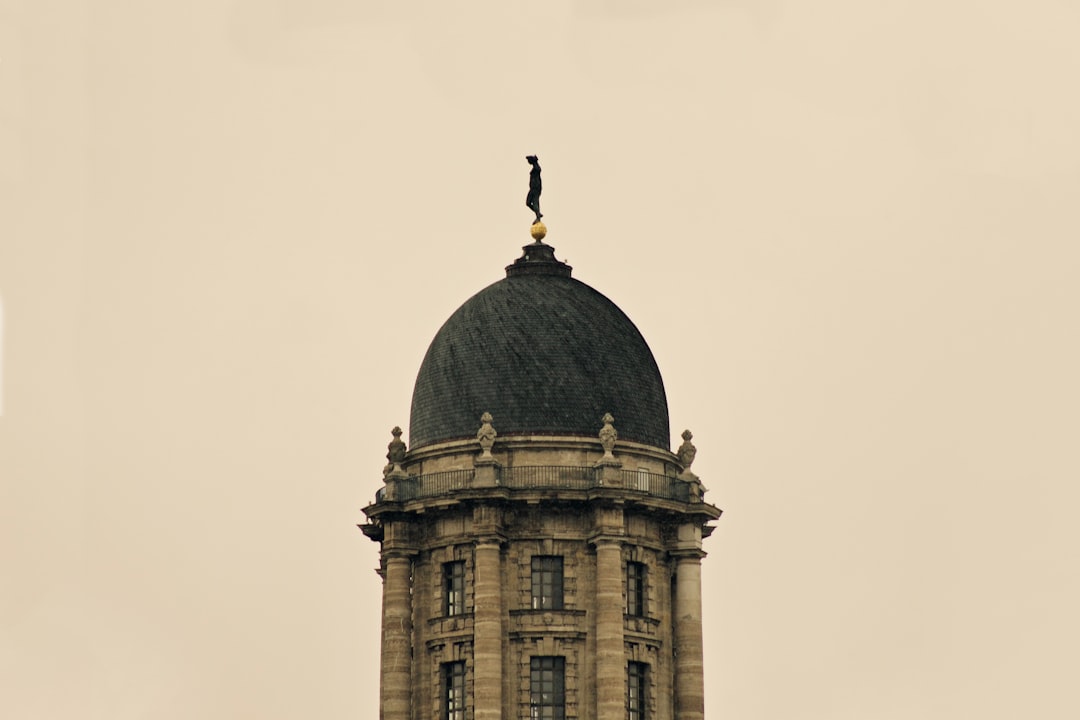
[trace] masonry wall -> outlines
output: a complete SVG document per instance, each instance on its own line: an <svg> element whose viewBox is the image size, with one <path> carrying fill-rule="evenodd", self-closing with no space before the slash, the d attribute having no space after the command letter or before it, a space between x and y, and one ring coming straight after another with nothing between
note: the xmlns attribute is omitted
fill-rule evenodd
<svg viewBox="0 0 1080 720"><path fill-rule="evenodd" d="M530 718L530 661L533 656L559 656L565 658L566 718L577 720L619 720L625 716L621 699L618 714L598 707L597 653L600 582L596 566L597 506L586 502L480 503L497 531L502 619L500 637L502 685L495 697L478 691L475 683L476 599L476 502L395 520L398 537L407 536L415 550L412 556L411 708L407 720L442 717L441 665L458 660L465 661L469 718L478 718L487 707L502 718ZM618 697L625 699L625 662L632 661L648 664L647 709L650 720L675 719L672 595L674 565L669 550L679 537L677 523L652 517L646 512L606 504L603 510L604 518L618 517L617 543L621 566L616 577L605 578L608 590L616 590L621 604L623 652ZM532 558L537 555L563 557L563 607L559 609L532 609ZM443 563L462 560L465 570L465 613L447 618L444 613ZM641 562L647 570L644 616L626 615L626 562ZM384 714L385 720L399 720Z"/></svg>
<svg viewBox="0 0 1080 720"><path fill-rule="evenodd" d="M701 540L721 511L703 502L699 481L667 450L619 441L614 459L589 439L530 437L500 438L491 455L479 459L475 444L460 440L420 450L385 471L386 487L365 511L370 520L364 533L380 542L384 588L380 689L380 720L442 720L444 707L443 669L446 663L463 662L467 720L531 720L530 663L535 656L560 657L565 663L565 717L569 720L624 720L627 716L627 663L642 663L646 669L644 720L704 720L700 580ZM563 604L558 608L532 608L532 559L537 556L562 557ZM443 568L450 561L464 564L464 612L446 616ZM647 579L643 614L627 614L626 566L630 562L643 565ZM397 483L414 483L425 477L439 478L445 485L426 485L426 493L399 494ZM670 493L663 489L680 484L696 492ZM582 468L590 472L591 483L563 482L582 477Z"/></svg>

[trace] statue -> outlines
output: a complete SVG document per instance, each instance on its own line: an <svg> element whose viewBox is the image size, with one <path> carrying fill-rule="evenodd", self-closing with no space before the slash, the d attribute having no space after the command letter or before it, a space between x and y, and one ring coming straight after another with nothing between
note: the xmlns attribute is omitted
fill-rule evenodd
<svg viewBox="0 0 1080 720"><path fill-rule="evenodd" d="M541 176L541 169L538 163L538 157L534 155L530 155L525 157L532 167L530 171L529 188L526 200L526 206L535 213L536 217L535 222L539 223L542 217L540 210L539 202L542 189Z"/></svg>
<svg viewBox="0 0 1080 720"><path fill-rule="evenodd" d="M482 450L482 454L481 458L486 460L492 458L491 450L494 444L497 433L492 424L493 416L488 412L483 412L481 419L481 426L477 433L477 438Z"/></svg>

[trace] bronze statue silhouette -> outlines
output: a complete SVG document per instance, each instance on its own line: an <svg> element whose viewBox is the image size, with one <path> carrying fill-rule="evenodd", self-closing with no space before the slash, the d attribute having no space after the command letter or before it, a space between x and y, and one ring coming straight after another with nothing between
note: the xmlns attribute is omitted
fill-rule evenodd
<svg viewBox="0 0 1080 720"><path fill-rule="evenodd" d="M526 206L535 213L536 217L535 222L540 222L542 217L539 202L542 189L541 176L541 169L538 161L538 157L534 155L530 155L525 157L531 166L529 184L529 190L526 200Z"/></svg>

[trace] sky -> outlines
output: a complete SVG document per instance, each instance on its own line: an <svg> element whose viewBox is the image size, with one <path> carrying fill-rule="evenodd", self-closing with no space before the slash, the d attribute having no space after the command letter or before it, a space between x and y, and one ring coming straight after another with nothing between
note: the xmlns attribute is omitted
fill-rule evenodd
<svg viewBox="0 0 1080 720"><path fill-rule="evenodd" d="M529 240L526 153L541 157L547 241L580 278L619 304L648 339L666 383L674 438L690 427L708 500L724 509L704 559L706 715L741 720L1077 717L1080 656L1080 442L1080 223L1076 199L1080 190L1080 5L1064 0L589 1L243 0L0 0L0 399L0 716L11 719L376 718L380 585L376 547L355 528L379 486L392 426L407 426L412 384L430 339L458 305L495 280Z"/></svg>

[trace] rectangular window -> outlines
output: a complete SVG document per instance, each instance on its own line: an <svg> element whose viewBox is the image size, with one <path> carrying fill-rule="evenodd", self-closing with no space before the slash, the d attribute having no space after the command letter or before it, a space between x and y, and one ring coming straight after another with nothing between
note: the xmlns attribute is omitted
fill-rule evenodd
<svg viewBox="0 0 1080 720"><path fill-rule="evenodd" d="M466 720L465 701L465 661L456 661L442 664L443 685L442 720Z"/></svg>
<svg viewBox="0 0 1080 720"><path fill-rule="evenodd" d="M565 720L565 663L563 657L540 656L531 658L530 693L530 720Z"/></svg>
<svg viewBox="0 0 1080 720"><path fill-rule="evenodd" d="M463 614L465 610L465 563L461 561L443 563L443 576L444 616L454 616Z"/></svg>
<svg viewBox="0 0 1080 720"><path fill-rule="evenodd" d="M646 580L646 567L644 563L636 562L628 562L626 566L626 593L627 603L626 614L640 617L645 615L645 602L647 585Z"/></svg>
<svg viewBox="0 0 1080 720"><path fill-rule="evenodd" d="M647 664L638 662L629 662L627 673L627 720L646 720L646 674Z"/></svg>
<svg viewBox="0 0 1080 720"><path fill-rule="evenodd" d="M533 609L563 609L563 558L559 556L534 556L531 561L532 577L531 588Z"/></svg>

